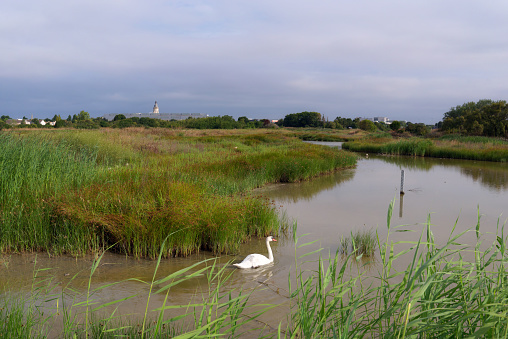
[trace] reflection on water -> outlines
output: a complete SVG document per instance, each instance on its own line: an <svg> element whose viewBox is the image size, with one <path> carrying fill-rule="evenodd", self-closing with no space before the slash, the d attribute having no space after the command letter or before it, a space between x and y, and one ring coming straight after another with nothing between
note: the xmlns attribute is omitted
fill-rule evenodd
<svg viewBox="0 0 508 339"><path fill-rule="evenodd" d="M395 165L401 168L429 171L438 166L458 170L464 175L472 177L474 181L478 181L483 185L489 188L500 191L508 189L508 165L505 163L475 161L452 159L444 159L413 157L389 156L375 156L375 158L382 159L387 162Z"/></svg>
<svg viewBox="0 0 508 339"><path fill-rule="evenodd" d="M399 203L399 218L402 218L403 216L403 202L404 194L400 194Z"/></svg>
<svg viewBox="0 0 508 339"><path fill-rule="evenodd" d="M338 188L336 187L344 182L354 179L355 169L353 168L318 177L312 180L312 184L311 185L307 182L284 184L276 184L256 190L267 194L271 199L275 199L281 202L296 202L303 199L309 201L313 199L318 194L326 190L332 190Z"/></svg>
<svg viewBox="0 0 508 339"><path fill-rule="evenodd" d="M502 191L508 189L508 165L504 164L485 164L474 163L461 167L461 171L464 175L472 177L475 182L477 181L490 189L497 191Z"/></svg>

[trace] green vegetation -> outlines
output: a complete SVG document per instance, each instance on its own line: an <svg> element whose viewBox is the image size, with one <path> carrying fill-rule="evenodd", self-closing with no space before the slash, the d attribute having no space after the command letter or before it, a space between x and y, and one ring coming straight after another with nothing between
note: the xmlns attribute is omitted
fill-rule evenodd
<svg viewBox="0 0 508 339"><path fill-rule="evenodd" d="M104 127L119 128L140 127L153 128L157 127L166 128L214 129L243 129L266 128L275 128L279 127L267 119L251 121L245 117L240 117L236 122L232 117L227 115L202 118L190 118L183 120L163 120L154 118L142 117L143 118L135 117L128 118L123 114L119 114L114 117L113 121L109 121L101 117L91 118L88 112L82 110L79 114L69 115L67 119L62 119L60 115L56 115L51 119L44 119L44 122L54 122L54 125L46 124L43 125L39 119L34 119L30 120L30 124L24 122L19 125L8 125L5 121L8 117L3 115L6 119L0 119L0 129L5 128L60 128L91 129L96 129Z"/></svg>
<svg viewBox="0 0 508 339"><path fill-rule="evenodd" d="M285 129L279 129L278 133L288 136L293 136L305 141L321 141L332 142L351 141L358 140L364 138L369 135L369 133L360 129L337 129L315 128L289 128Z"/></svg>
<svg viewBox="0 0 508 339"><path fill-rule="evenodd" d="M466 143L471 143L484 144L494 146L499 145L503 146L508 146L508 140L505 140L496 138L481 136L466 136L454 134L447 134L440 137L439 140L444 142L449 141L449 142Z"/></svg>
<svg viewBox="0 0 508 339"><path fill-rule="evenodd" d="M214 253L236 253L241 244L250 237L277 234L284 226L270 200L249 193L254 189L269 183L302 181L338 169L355 165L356 156L332 148L302 143L296 138L269 131L198 131L137 128L133 129L68 130L26 130L23 134L6 133L0 137L0 186L0 248L1 252L45 251L78 255L108 247L115 251L139 257L156 258L163 239L170 233L183 229L170 239L164 256L186 255L202 250L208 250Z"/></svg>
<svg viewBox="0 0 508 339"><path fill-rule="evenodd" d="M377 244L375 235L373 229L367 230L355 230L353 233L352 231L350 236L345 237L341 235L340 244L340 252L345 255L353 254L358 257L364 256L366 257L370 257L374 256Z"/></svg>
<svg viewBox="0 0 508 339"><path fill-rule="evenodd" d="M338 117L334 119L335 127L339 129L344 129L342 128L351 129L356 129L358 128L358 124L360 120L360 118L350 119L352 118L346 118Z"/></svg>
<svg viewBox="0 0 508 339"><path fill-rule="evenodd" d="M358 127L363 130L370 132L374 132L378 129L377 128L373 121L372 121L365 119L363 120L362 120L358 123Z"/></svg>
<svg viewBox="0 0 508 339"><path fill-rule="evenodd" d="M330 259L326 269L321 260L318 264L318 270L312 277L304 278L306 272L298 272L296 287L292 294L291 324L289 334L307 338L315 337L402 338L424 337L435 338L466 338L471 337L504 338L508 332L508 316L506 310L508 302L508 283L506 268L508 257L504 227L499 228L493 244L486 251L481 251L480 216L476 228L477 242L472 246L461 244L460 239L466 232L454 235L453 228L448 240L443 243L436 242L432 233L429 221L418 241L390 243L389 232L384 242L378 237L379 254L381 259L379 271L371 276L357 268L358 275L347 269L355 255L342 263L337 255ZM395 270L396 262L404 257L412 258L406 269ZM387 221L388 230L390 231L393 202L389 207ZM396 249L408 244L409 248L396 253ZM469 261L465 259L468 253L473 260Z"/></svg>
<svg viewBox="0 0 508 339"><path fill-rule="evenodd" d="M508 162L508 142L499 139L482 137L472 137L452 136L448 135L438 139L426 139L413 137L408 139L376 138L367 138L345 143L341 146L349 151L385 154L400 155L421 156L443 158L450 158L489 161L504 162Z"/></svg>
<svg viewBox="0 0 508 339"><path fill-rule="evenodd" d="M302 269L299 262L320 251L314 251L296 258L289 282L288 302L278 305L247 303L256 291L225 290L228 278L237 271L216 265L213 259L195 264L166 276L157 277L157 272L164 249L163 243L152 279L147 282L131 279L146 286L146 309L124 321L113 308L131 297L101 303L94 298L94 292L104 288L114 288L116 283L92 289L90 284L100 263L101 256L91 266L88 288L75 302L66 302L67 296L76 294L62 286L62 293L57 293L46 270L36 271L28 297L16 298L9 292L3 293L0 311L0 327L2 331L21 338L44 337L57 325L63 330L59 337L96 337L107 338L122 335L137 338L174 336L178 338L219 337L242 337L248 331L252 336L254 330L258 336L286 338L329 338L344 337L367 338L381 337L392 338L468 338L472 337L505 338L508 333L508 283L506 267L508 263L507 240L503 226L498 223L498 231L491 246L486 248L480 230L480 213L475 231L477 244L467 245L460 243L467 231L454 235L455 225L446 241L436 241L432 233L430 218L417 240L392 242L389 232L408 231L391 225L393 201L388 208L386 239L377 238L379 253L379 269L364 271L354 253L344 258L337 253L327 260L319 258L309 270ZM207 287L196 291L196 296L185 305L169 304L169 298L172 287L201 276L206 276ZM254 324L259 316L274 308L278 312L287 312L288 325L272 324L272 331ZM302 249L316 242L304 242L294 234L295 249ZM159 305L149 304L156 293L165 296ZM410 258L406 269L397 270L398 261Z"/></svg>
<svg viewBox="0 0 508 339"><path fill-rule="evenodd" d="M477 102L469 102L451 109L444 114L444 118L441 127L443 131L452 132L456 132L469 135L477 135L495 137L508 137L508 107L505 100L495 101L485 99Z"/></svg>
<svg viewBox="0 0 508 339"><path fill-rule="evenodd" d="M305 112L289 114L285 116L285 117L281 122L282 126L287 127L323 127L323 119L320 113L316 112L309 112L305 111Z"/></svg>
<svg viewBox="0 0 508 339"><path fill-rule="evenodd" d="M78 246L87 243L93 243L96 239L86 229L78 228L72 229L67 222L55 223L51 209L51 201L63 192L81 190L97 178L96 151L92 148L82 147L79 152L75 152L71 145L65 142L51 142L47 139L42 139L33 134L22 138L16 137L11 134L0 134L0 246L2 252L11 251L19 252L45 250L49 244L58 252L60 248L65 248L67 243L74 243Z"/></svg>

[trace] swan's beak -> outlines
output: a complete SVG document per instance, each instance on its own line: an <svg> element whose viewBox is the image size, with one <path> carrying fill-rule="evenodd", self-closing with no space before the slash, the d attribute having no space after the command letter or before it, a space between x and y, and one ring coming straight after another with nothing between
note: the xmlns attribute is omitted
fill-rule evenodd
<svg viewBox="0 0 508 339"><path fill-rule="evenodd" d="M274 238L271 238L273 239L271 240L276 242L278 240Z"/></svg>

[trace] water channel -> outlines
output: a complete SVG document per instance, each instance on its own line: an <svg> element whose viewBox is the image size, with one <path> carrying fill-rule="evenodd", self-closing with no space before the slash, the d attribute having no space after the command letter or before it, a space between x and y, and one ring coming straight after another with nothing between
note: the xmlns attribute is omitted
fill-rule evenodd
<svg viewBox="0 0 508 339"><path fill-rule="evenodd" d="M295 256L321 248L324 257L336 251L340 243L340 237L359 229L371 229L378 232L381 239L385 239L387 232L387 214L389 203L394 202L392 225L412 232L391 233L391 240L417 240L429 218L437 241L446 241L456 223L455 233L475 228L480 214L481 230L487 238L496 231L496 226L506 224L508 217L508 164L444 159L378 156L361 154L356 167L320 177L308 182L272 185L255 191L272 199L286 217L297 222L297 235L304 242L317 241L310 246L296 250L291 236L281 236L273 246L275 263L262 269L240 270L228 265L229 260L239 261L249 253L267 254L264 239L254 240L244 246L238 255L219 257L219 263L234 271L228 285L233 288L255 289L251 302L287 304L288 275L294 273ZM71 287L75 290L84 291L87 287L92 258L49 257L43 254L6 255L0 259L0 286L10 288L26 285L29 290L34 268L52 268L38 274L52 277L53 283ZM155 262L147 260L138 260L115 254L106 254L92 280L92 288L130 278L138 278L145 281L150 281L154 272ZM119 308L129 312L144 312L148 286L132 281L126 281L109 289L97 292L93 297L102 302L123 298L136 294L141 296L130 300ZM168 301L175 304L187 304L191 295L207 282L203 279L196 279L173 288ZM188 258L175 258L163 261L159 269L158 276L165 275L209 257L205 252ZM276 310L261 317L260 321L275 326L286 318L284 311ZM472 231L460 239L465 243L474 243L476 237ZM400 195L401 169L405 171L404 195ZM153 307L159 306L164 296L152 298ZM402 270L406 263L401 263Z"/></svg>

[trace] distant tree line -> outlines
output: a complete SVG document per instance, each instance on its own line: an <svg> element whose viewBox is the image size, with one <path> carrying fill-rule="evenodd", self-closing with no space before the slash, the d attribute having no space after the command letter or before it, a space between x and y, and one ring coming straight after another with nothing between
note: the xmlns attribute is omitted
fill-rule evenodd
<svg viewBox="0 0 508 339"><path fill-rule="evenodd" d="M460 133L470 135L474 135L496 137L508 137L508 107L505 100L497 101L493 101L488 99L484 99L477 102L469 102L459 106L452 108L444 114L444 118L440 127L443 131Z"/></svg>
<svg viewBox="0 0 508 339"><path fill-rule="evenodd" d="M423 136L429 133L431 127L421 123L416 123L397 121L392 121L389 125L382 122L374 122L368 119L353 118L355 119L338 117L331 121L329 121L323 117L319 112L306 112L294 113L286 115L284 119L279 120L278 124L285 127L313 127L337 129L362 129L370 132L381 131L385 132L392 131L401 132L399 133L408 132L415 135Z"/></svg>
<svg viewBox="0 0 508 339"><path fill-rule="evenodd" d="M55 122L54 127L47 124L43 126L38 119L32 119L30 125L22 124L18 127L27 128L62 128L95 129L103 127L119 128L140 127L180 128L199 129L234 129L257 128L298 127L305 127L339 129L361 129L372 132L393 130L401 133L405 131L418 135L426 135L430 128L424 124L414 124L410 122L393 121L389 124L374 122L367 119L337 117L331 122L318 112L302 112L289 114L275 124L266 119L258 120L250 120L244 116L237 119L227 115L202 118L190 118L183 120L166 120L144 117L136 117L126 118L124 114L119 114L114 117L113 121L109 121L101 117L91 118L88 112L82 111L78 114L70 115L64 120L60 115L56 115L51 119L43 119L47 122ZM11 117L2 116L0 120L0 129L16 127L8 125L4 122Z"/></svg>
<svg viewBox="0 0 508 339"><path fill-rule="evenodd" d="M66 119L62 119L60 115L56 115L51 119L43 119L48 122L55 122L54 126L47 125L42 125L39 119L32 119L29 124L23 123L12 126L7 124L6 121L11 118L8 116L2 116L0 120L0 129L5 128L14 128L18 127L25 128L67 128L90 129L95 129L103 127L121 128L134 127L151 127L174 128L209 129L234 129L257 128L275 128L279 127L267 119L257 120L249 120L246 116L241 117L236 120L232 117L227 115L202 118L190 118L183 120L166 120L144 117L138 117L126 118L124 114L119 114L114 117L113 121L109 121L101 117L95 118L91 118L88 112L82 110L78 115L69 115ZM29 121L24 117L24 121Z"/></svg>

